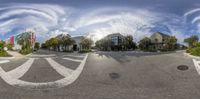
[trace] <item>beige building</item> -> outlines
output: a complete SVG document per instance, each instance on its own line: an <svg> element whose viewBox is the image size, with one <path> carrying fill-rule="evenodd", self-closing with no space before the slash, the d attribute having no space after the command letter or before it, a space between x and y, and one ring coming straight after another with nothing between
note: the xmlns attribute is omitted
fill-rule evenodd
<svg viewBox="0 0 200 99"><path fill-rule="evenodd" d="M158 50L163 49L165 45L164 46L164 41L171 36L164 34L160 32L157 32L155 33L150 37L153 49L157 49Z"/></svg>

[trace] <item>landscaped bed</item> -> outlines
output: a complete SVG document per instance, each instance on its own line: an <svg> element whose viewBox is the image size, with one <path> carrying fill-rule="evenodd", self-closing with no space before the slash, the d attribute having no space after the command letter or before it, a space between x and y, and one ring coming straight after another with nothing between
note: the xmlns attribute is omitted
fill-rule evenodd
<svg viewBox="0 0 200 99"><path fill-rule="evenodd" d="M11 57L11 55L10 55L5 51L0 51L0 57Z"/></svg>

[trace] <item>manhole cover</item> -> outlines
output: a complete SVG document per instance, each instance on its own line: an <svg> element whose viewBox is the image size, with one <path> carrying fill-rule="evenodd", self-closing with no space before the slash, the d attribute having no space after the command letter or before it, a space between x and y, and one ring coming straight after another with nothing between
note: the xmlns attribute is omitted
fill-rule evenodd
<svg viewBox="0 0 200 99"><path fill-rule="evenodd" d="M185 65L180 65L176 68L179 70L180 70L184 71L189 69L189 67Z"/></svg>
<svg viewBox="0 0 200 99"><path fill-rule="evenodd" d="M111 79L117 79L121 76L117 73L110 73L109 75Z"/></svg>

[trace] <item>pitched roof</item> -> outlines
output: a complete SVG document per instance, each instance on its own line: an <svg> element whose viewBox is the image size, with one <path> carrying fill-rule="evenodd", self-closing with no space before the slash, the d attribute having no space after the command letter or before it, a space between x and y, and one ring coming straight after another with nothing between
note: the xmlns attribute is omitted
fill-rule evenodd
<svg viewBox="0 0 200 99"><path fill-rule="evenodd" d="M159 32L155 32L157 33L164 37L171 37L169 35Z"/></svg>

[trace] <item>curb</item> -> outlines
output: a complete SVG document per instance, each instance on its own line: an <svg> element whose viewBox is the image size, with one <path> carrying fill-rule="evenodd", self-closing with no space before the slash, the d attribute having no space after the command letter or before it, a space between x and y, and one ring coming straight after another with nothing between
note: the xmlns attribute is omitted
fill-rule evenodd
<svg viewBox="0 0 200 99"><path fill-rule="evenodd" d="M29 56L33 54L34 53L31 53L29 54L23 56Z"/></svg>
<svg viewBox="0 0 200 99"><path fill-rule="evenodd" d="M16 57L12 56L14 57L0 57L0 59L14 59Z"/></svg>
<svg viewBox="0 0 200 99"><path fill-rule="evenodd" d="M184 55L185 55L192 58L199 59L200 59L200 57L196 56L194 56L188 53L184 53Z"/></svg>
<svg viewBox="0 0 200 99"><path fill-rule="evenodd" d="M1 62L0 60L0 64L7 63L11 61L9 60L2 60Z"/></svg>
<svg viewBox="0 0 200 99"><path fill-rule="evenodd" d="M199 66L200 61L198 61L194 59L193 58L193 62L196 69L199 75L200 75L200 64Z"/></svg>

